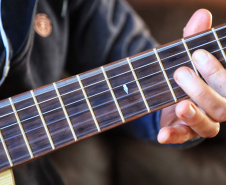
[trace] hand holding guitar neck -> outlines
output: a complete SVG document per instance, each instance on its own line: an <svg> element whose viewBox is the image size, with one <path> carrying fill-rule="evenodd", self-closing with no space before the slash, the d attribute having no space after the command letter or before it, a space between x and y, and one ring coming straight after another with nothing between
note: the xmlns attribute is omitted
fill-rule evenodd
<svg viewBox="0 0 226 185"><path fill-rule="evenodd" d="M174 78L178 85L190 96L191 100L184 100L177 104L163 110L162 115L161 124L162 128L158 136L158 141L165 144L172 143L182 143L188 140L200 137L208 138L216 136L218 134L220 127L219 122L226 121L226 86L225 88L226 80L226 71L218 60L211 54L205 50L199 49L192 54L192 59L198 71L205 80L207 84L192 70L187 67L180 67L174 74ZM198 32L210 29L212 21L212 16L207 10L201 9L194 14L184 29L184 38ZM218 40L218 45L222 45L221 44Z"/></svg>

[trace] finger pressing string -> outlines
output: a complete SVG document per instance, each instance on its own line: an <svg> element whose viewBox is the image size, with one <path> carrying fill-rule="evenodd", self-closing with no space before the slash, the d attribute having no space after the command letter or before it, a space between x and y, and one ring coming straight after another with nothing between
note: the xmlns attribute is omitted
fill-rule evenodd
<svg viewBox="0 0 226 185"><path fill-rule="evenodd" d="M177 70L174 74L174 76L175 80L178 84L191 98L196 104L204 110L211 119L216 121L217 122L222 122L226 120L226 99L224 98L219 94L215 91L196 75L195 72L190 69L186 67L182 67Z"/></svg>

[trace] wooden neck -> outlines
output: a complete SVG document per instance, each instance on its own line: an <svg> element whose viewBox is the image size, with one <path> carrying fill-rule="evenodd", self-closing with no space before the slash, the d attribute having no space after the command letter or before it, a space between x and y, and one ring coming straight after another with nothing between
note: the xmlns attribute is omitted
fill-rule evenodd
<svg viewBox="0 0 226 185"><path fill-rule="evenodd" d="M25 162L82 139L106 130L137 118L175 103L188 97L183 91L175 82L173 78L173 74L177 68L184 66L188 66L198 73L191 59L191 54L196 50L200 48L205 49L212 53L219 59L224 67L226 67L225 59L226 35L226 26L221 26L203 33L162 46L133 56L87 72L22 94L2 101L0 103L0 171L13 167Z"/></svg>

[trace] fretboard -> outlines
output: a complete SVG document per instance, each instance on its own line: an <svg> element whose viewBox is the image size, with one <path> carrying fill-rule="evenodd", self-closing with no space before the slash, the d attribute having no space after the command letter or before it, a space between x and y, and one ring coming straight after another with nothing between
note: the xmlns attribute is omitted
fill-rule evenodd
<svg viewBox="0 0 226 185"><path fill-rule="evenodd" d="M150 113L176 103L183 99L188 98L184 91L176 84L173 78L173 74L175 70L182 66L188 66L198 73L190 57L194 51L201 48L209 51L226 67L226 58L225 54L226 42L226 26L221 26L196 35L182 39L174 42L121 60L69 78L1 101L0 104L0 171L16 166L80 140Z"/></svg>

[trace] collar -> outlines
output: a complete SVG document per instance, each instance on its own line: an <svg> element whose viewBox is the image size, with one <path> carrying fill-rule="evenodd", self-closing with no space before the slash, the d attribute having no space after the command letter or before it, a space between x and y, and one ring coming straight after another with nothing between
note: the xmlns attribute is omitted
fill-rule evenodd
<svg viewBox="0 0 226 185"><path fill-rule="evenodd" d="M35 6L38 0L9 0L2 0L2 16L3 26L5 30L7 36L11 44L13 52L13 56L14 56L18 53L25 43L27 39L32 20L34 9L35 11ZM0 46L0 50L3 51L4 49L3 44L1 39Z"/></svg>

